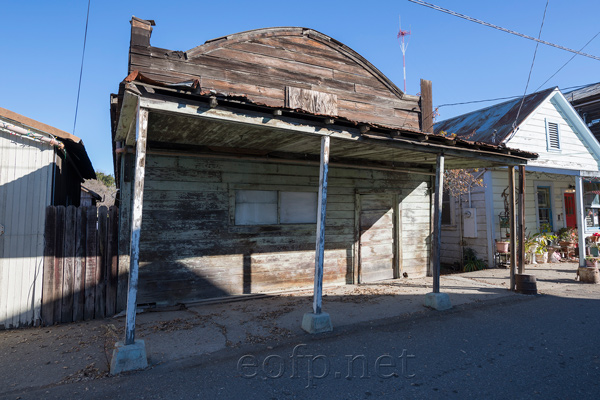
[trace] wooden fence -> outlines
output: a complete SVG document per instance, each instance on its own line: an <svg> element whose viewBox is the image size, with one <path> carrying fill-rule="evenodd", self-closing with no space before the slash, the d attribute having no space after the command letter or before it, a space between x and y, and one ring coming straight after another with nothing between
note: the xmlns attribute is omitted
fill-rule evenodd
<svg viewBox="0 0 600 400"><path fill-rule="evenodd" d="M46 325L108 317L118 312L116 303L118 279L118 207L80 207L48 206L46 210L45 239L42 297L42 324Z"/></svg>

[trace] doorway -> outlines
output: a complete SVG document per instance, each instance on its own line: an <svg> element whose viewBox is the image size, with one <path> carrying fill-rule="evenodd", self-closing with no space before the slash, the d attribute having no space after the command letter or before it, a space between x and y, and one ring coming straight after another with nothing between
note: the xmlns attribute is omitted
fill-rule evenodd
<svg viewBox="0 0 600 400"><path fill-rule="evenodd" d="M567 228L576 228L575 195L574 193L564 193L565 213L565 222Z"/></svg>

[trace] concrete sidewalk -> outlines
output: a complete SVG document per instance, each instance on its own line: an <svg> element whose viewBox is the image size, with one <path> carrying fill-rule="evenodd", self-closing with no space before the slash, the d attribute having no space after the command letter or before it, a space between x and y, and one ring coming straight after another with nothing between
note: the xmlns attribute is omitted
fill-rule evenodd
<svg viewBox="0 0 600 400"><path fill-rule="evenodd" d="M197 356L231 348L261 344L269 347L306 337L306 333L300 327L303 314L312 308L312 291L300 291L226 303L198 304L179 309L145 311L137 315L137 338L145 339L150 366L192 356ZM0 395L20 389L96 379L107 376L114 343L124 337L124 317L118 317L51 327L0 331ZM342 328L398 317L411 318L428 313L438 313L423 307L424 295L432 290L432 278L386 280L376 284L352 285L324 288L323 310L330 313L335 330ZM507 290L509 273L508 269L492 269L463 274L441 276L441 291L449 294L453 306L457 306L522 297ZM538 287L541 292L582 284L574 281L577 265L572 263L528 265L528 272L538 276Z"/></svg>

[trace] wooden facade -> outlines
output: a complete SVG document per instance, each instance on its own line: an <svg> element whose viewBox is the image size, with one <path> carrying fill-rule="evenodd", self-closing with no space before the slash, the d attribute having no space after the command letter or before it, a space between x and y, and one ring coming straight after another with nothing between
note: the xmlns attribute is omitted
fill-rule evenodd
<svg viewBox="0 0 600 400"><path fill-rule="evenodd" d="M422 81L422 97L406 95L358 53L324 34L305 28L273 28L244 32L213 40L186 52L151 47L150 40L153 22L133 18L129 74L112 100L113 134L120 201L120 272L129 268L136 280L137 304L171 304L213 297L315 287L315 242L317 238L317 191L327 184L325 221L324 284L366 283L389 278L424 276L430 271L430 243L437 230L432 230L433 182L440 157L448 168L523 164L536 155L431 134L431 82ZM328 142L328 178L320 177L319 165L323 163L322 140ZM135 235L141 218L139 242ZM142 207L141 215L135 215L136 207Z"/></svg>

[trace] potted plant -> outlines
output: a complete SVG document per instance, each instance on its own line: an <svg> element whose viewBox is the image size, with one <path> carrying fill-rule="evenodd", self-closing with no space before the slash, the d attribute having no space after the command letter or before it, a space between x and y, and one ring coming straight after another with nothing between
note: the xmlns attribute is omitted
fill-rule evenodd
<svg viewBox="0 0 600 400"><path fill-rule="evenodd" d="M598 266L598 257L588 256L587 256L585 260L586 260L586 266L590 268L597 268Z"/></svg>
<svg viewBox="0 0 600 400"><path fill-rule="evenodd" d="M547 231L543 232L540 232L533 235L534 240L536 241L538 245L535 251L536 257L536 262L547 263L548 261L548 248L552 245L553 241L557 238L552 232Z"/></svg>
<svg viewBox="0 0 600 400"><path fill-rule="evenodd" d="M559 242L562 247L570 247L575 246L578 240L578 234L576 228L562 228L557 232L558 236Z"/></svg>

